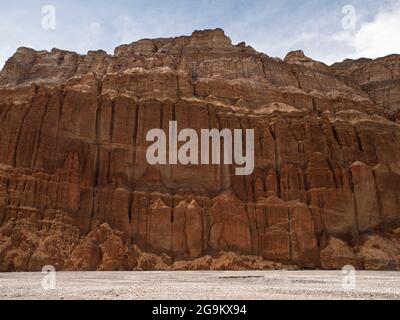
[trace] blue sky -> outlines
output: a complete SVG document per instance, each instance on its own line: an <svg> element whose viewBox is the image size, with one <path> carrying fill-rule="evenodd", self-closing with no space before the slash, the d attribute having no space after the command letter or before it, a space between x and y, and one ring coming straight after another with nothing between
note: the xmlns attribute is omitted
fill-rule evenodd
<svg viewBox="0 0 400 320"><path fill-rule="evenodd" d="M348 57L355 58L363 56L373 58L393 53L400 53L400 0L257 0L178 0L172 1L146 0L114 0L110 1L92 0L79 1L75 0L15 0L2 3L0 14L0 68L19 46L50 50L54 47L85 53L89 50L104 49L111 54L116 46L145 38L166 37L184 35L190 35L193 30L220 27L230 36L234 43L244 41L256 49L269 55L283 58L288 51L302 49L309 57L329 63L342 60ZM52 30L42 28L42 7L49 4L55 8L56 28ZM350 5L355 11L355 24L343 26L343 20L348 18L349 11L343 13L342 9Z"/></svg>

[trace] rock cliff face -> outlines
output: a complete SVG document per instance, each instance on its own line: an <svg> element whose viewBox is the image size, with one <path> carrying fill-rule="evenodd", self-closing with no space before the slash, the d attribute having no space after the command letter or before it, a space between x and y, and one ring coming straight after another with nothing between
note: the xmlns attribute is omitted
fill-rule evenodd
<svg viewBox="0 0 400 320"><path fill-rule="evenodd" d="M194 32L191 36L166 39L142 40L116 48L112 56L100 50L83 55L54 49L50 52L21 48L8 61L0 74L0 271L35 271L52 264L58 270L169 270L297 268L340 268L346 264L369 269L400 269L400 177L400 56L395 55L375 60L349 60L329 66L306 57L302 51L290 52L283 61L260 53L243 43L234 46L221 29ZM167 129L171 120L176 120L180 129L238 128L255 130L255 172L249 176L236 176L232 165L208 165L190 166L176 165L150 166L145 159L147 130L155 128Z"/></svg>

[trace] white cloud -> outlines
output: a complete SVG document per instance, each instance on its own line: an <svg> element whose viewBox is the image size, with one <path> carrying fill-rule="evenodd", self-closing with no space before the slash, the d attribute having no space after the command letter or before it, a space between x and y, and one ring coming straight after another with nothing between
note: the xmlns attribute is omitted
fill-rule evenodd
<svg viewBox="0 0 400 320"><path fill-rule="evenodd" d="M399 34L400 30L400 1L398 1L396 5L388 10L379 12L372 22L362 25L359 31L354 35L354 41L355 55L359 57L363 56L373 58L394 53L400 53L400 38Z"/></svg>
<svg viewBox="0 0 400 320"><path fill-rule="evenodd" d="M297 34L293 32L295 36L291 36L278 42L285 49L292 49L296 48L304 50L306 54L315 59L330 64L341 61L347 58L357 59L362 57L371 58L376 58L396 53L400 54L400 0L394 0L384 5L375 12L368 8L360 5L356 6L357 22L355 30L347 30L341 29L334 31L333 27L335 24L334 18L327 16L321 16L314 22L314 29L308 26L305 32ZM323 30L326 23L330 27L325 30ZM336 22L337 27L341 27L340 22Z"/></svg>
<svg viewBox="0 0 400 320"><path fill-rule="evenodd" d="M381 8L371 21L365 22L361 22L358 30L352 31L348 31L344 30L339 32L333 33L329 38L332 42L346 46L350 49L347 53L347 56L343 56L343 52L338 51L337 61L347 58L354 58L354 59L362 57L371 58L375 58L384 56L395 53L400 53L400 39L399 35L400 25L400 1L394 1L391 5L384 8Z"/></svg>

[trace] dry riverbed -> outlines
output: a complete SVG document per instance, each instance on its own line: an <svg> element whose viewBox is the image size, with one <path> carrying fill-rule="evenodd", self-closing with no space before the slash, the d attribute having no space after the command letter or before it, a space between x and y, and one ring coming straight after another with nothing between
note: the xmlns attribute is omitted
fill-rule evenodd
<svg viewBox="0 0 400 320"><path fill-rule="evenodd" d="M400 299L400 272L357 272L355 280L346 278L340 271L259 271L217 272L201 271L199 272L56 272L55 283L43 279L46 275L39 273L0 273L0 299L131 299L135 300L172 299L194 299L207 300L226 299L230 300L243 299L388 299ZM47 289L49 284L55 284L55 289L44 291L42 282Z"/></svg>

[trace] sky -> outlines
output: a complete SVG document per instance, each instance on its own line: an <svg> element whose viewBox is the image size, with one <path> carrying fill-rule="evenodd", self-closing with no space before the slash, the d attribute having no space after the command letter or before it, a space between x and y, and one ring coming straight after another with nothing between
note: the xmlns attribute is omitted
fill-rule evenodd
<svg viewBox="0 0 400 320"><path fill-rule="evenodd" d="M204 0L108 0L15 0L2 3L0 14L0 69L6 61L20 46L33 48L37 50L50 50L55 47L84 54L88 51L102 49L112 54L116 46L146 38L171 37L190 34L195 30L222 27L234 43L245 42L257 50L270 56L284 58L289 51L302 49L308 57L330 64L349 58L367 57L372 58L400 52L400 0Z"/></svg>

